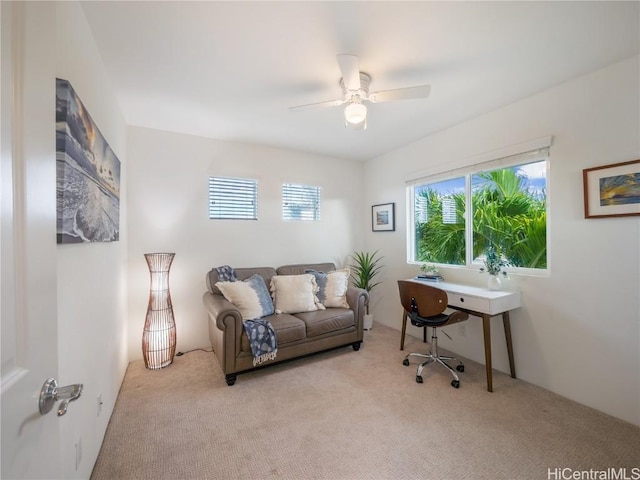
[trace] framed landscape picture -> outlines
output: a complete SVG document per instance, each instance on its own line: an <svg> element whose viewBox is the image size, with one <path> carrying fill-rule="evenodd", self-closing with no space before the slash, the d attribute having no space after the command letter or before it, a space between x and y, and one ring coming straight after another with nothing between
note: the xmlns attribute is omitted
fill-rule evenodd
<svg viewBox="0 0 640 480"><path fill-rule="evenodd" d="M67 80L56 79L56 138L57 244L92 242L110 242L119 240L120 162L108 144L86 109Z"/></svg>
<svg viewBox="0 0 640 480"><path fill-rule="evenodd" d="M597 218L621 216L635 216L640 215L640 160L634 160L625 162L606 165L583 170L584 202L585 218Z"/></svg>
<svg viewBox="0 0 640 480"><path fill-rule="evenodd" d="M386 204L372 205L372 231L395 231L395 210L394 212L395 203L388 203Z"/></svg>

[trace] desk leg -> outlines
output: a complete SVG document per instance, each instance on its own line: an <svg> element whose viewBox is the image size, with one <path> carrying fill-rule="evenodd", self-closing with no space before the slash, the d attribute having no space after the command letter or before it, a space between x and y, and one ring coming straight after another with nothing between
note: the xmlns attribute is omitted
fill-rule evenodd
<svg viewBox="0 0 640 480"><path fill-rule="evenodd" d="M491 342L490 323L491 317L486 314L482 314L483 324L484 341L485 357L486 370L487 384L487 390L492 393L492 363Z"/></svg>
<svg viewBox="0 0 640 480"><path fill-rule="evenodd" d="M509 361L511 377L516 379L516 373L515 369L514 358L511 333L509 312L504 312L502 315L506 341Z"/></svg>
<svg viewBox="0 0 640 480"><path fill-rule="evenodd" d="M406 310L403 309L403 320L401 338L400 351L404 350L405 335L406 333L407 315Z"/></svg>

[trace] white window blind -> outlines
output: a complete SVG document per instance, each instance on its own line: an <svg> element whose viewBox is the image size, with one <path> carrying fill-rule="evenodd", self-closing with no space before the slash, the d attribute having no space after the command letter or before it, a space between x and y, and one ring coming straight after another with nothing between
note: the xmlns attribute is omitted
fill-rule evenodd
<svg viewBox="0 0 640 480"><path fill-rule="evenodd" d="M283 204L283 220L288 221L316 221L320 219L320 187L316 186L299 185L291 184L283 184L282 190Z"/></svg>
<svg viewBox="0 0 640 480"><path fill-rule="evenodd" d="M457 224L456 209L455 200L452 198L442 198L442 220L443 224Z"/></svg>
<svg viewBox="0 0 640 480"><path fill-rule="evenodd" d="M417 185L434 182L465 175L516 165L534 162L549 157L553 138L549 136L537 139L524 143L467 158L461 161L449 163L449 168L444 171L440 165L426 171L415 173L406 179L407 186Z"/></svg>
<svg viewBox="0 0 640 480"><path fill-rule="evenodd" d="M419 223L428 223L428 198L421 196L415 196L415 221Z"/></svg>
<svg viewBox="0 0 640 480"><path fill-rule="evenodd" d="M426 183L432 183L461 176L513 166L536 162L549 157L551 150L547 147L506 157L497 158L493 160L456 169L433 174L422 177L410 179L406 181L407 186L420 185Z"/></svg>
<svg viewBox="0 0 640 480"><path fill-rule="evenodd" d="M232 219L257 220L257 181L250 179L219 177L209 177L209 219Z"/></svg>

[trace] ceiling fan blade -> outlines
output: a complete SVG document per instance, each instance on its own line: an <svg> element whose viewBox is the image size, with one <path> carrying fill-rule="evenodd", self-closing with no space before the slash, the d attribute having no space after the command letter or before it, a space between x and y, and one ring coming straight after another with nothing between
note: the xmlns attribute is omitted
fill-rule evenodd
<svg viewBox="0 0 640 480"><path fill-rule="evenodd" d="M386 102L400 100L425 98L429 96L431 87L428 85L417 86L376 92L371 93L367 99L368 100L374 103Z"/></svg>
<svg viewBox="0 0 640 480"><path fill-rule="evenodd" d="M335 100L316 103L301 105L297 106L289 107L289 111L296 112L294 111L309 110L313 110L322 108L326 107L339 106L345 103L345 99L338 99L340 100Z"/></svg>
<svg viewBox="0 0 640 480"><path fill-rule="evenodd" d="M360 90L360 75L358 63L358 57L354 55L344 54L338 54L337 58L343 81L346 89L349 90Z"/></svg>

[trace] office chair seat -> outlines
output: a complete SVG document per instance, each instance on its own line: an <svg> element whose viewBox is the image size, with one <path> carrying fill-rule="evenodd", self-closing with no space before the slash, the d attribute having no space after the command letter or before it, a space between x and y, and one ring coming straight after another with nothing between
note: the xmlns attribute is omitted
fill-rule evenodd
<svg viewBox="0 0 640 480"><path fill-rule="evenodd" d="M468 314L460 311L456 311L450 314L445 314L448 302L447 293L430 285L406 280L399 280L398 283L401 302L404 309L404 313L410 320L412 325L420 327L432 327L432 340L430 352L426 354L420 353L410 353L403 359L403 365L409 366L411 357L426 358L418 367L416 375L416 383L423 383L422 372L425 366L431 363L437 363L447 368L453 377L451 384L454 388L459 388L461 382L456 372L446 361L457 360L459 364L455 367L458 372L464 372L464 365L454 357L439 355L437 345L437 328L462 321L468 319Z"/></svg>

